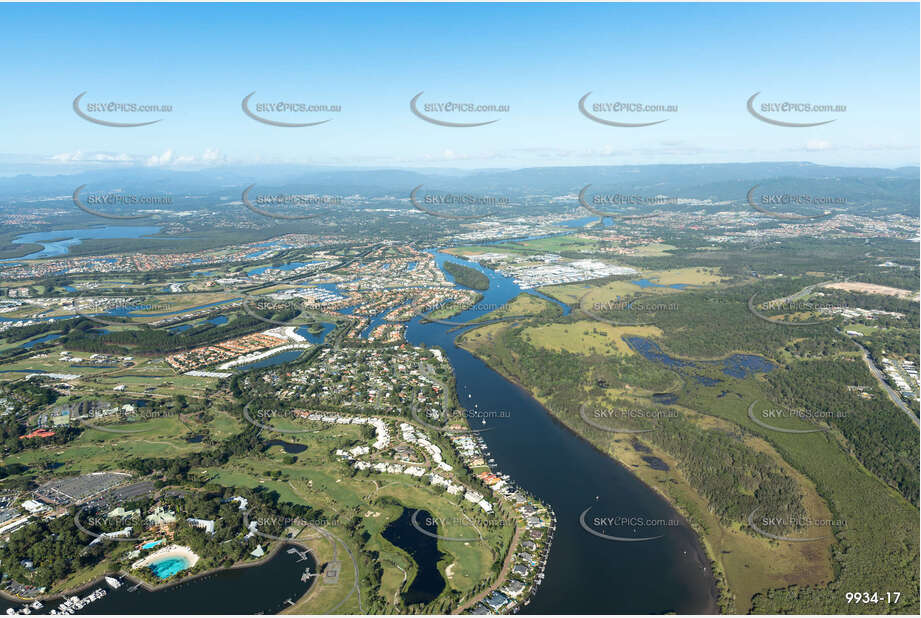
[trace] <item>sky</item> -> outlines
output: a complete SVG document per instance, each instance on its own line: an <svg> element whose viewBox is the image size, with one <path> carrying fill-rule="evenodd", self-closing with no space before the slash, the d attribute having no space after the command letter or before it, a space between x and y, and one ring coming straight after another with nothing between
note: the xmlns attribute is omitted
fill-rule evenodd
<svg viewBox="0 0 921 618"><path fill-rule="evenodd" d="M229 164L292 163L325 166L382 167L514 168L540 166L795 161L832 165L891 167L919 165L919 4L192 4L0 4L0 54L5 95L0 123L0 169L53 174L99 166L142 166L188 169ZM275 101L341 106L341 112L260 113L261 117L288 122L331 121L310 127L280 127L258 122L242 112L241 100L253 91L250 107ZM86 104L112 102L173 106L169 113L88 113ZM504 112L426 113L424 105L448 101L509 106ZM760 104L784 102L844 105L845 111L796 113L769 110ZM606 111L593 105L616 102L677 106L677 111L635 113ZM73 99L85 91L80 108L92 117L119 122L162 121L148 126L125 128L100 126L74 113ZM745 102L758 91L755 107L765 117L788 122L835 122L813 127L776 126L750 115ZM579 111L578 101L589 92L585 109L604 120L635 123L666 121L646 127L617 127L593 121ZM428 117L449 122L499 122L475 127L445 127L412 114L410 100L422 91L416 107Z"/></svg>

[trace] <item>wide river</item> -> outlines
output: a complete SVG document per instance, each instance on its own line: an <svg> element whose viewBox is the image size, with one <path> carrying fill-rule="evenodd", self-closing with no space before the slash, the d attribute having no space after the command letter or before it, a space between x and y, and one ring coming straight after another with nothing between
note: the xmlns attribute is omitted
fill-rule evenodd
<svg viewBox="0 0 921 618"><path fill-rule="evenodd" d="M708 560L694 532L686 525L655 528L654 535L663 534L662 538L644 542L619 542L597 537L585 531L578 520L585 509L591 507L590 517L640 517L651 520L680 520L680 515L659 495L620 464L606 456L553 418L532 396L453 343L457 333L448 325L421 321L417 318L410 323L406 336L411 343L442 347L454 367L459 401L463 408L489 412L508 412L503 416L488 417L483 436L498 469L555 510L557 528L543 582L529 604L520 613L654 614L669 613L707 613L716 612L715 587ZM475 268L490 278L490 286L480 304L487 312L522 292L511 279L472 263L435 251L439 265L448 260ZM477 318L484 313L476 308L449 319L458 323ZM636 531L636 537L646 536L650 529ZM559 303L566 313L569 308Z"/></svg>

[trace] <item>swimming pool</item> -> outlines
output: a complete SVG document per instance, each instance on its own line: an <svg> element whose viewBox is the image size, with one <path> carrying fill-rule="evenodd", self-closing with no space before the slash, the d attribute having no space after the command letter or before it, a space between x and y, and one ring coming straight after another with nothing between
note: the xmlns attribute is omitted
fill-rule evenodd
<svg viewBox="0 0 921 618"><path fill-rule="evenodd" d="M164 539L158 539L160 540L152 541L143 544L140 549L149 549L155 547L160 544L164 542Z"/></svg>
<svg viewBox="0 0 921 618"><path fill-rule="evenodd" d="M153 563L149 567L155 576L161 579L166 579L179 572L190 567L189 561L183 557L168 557Z"/></svg>

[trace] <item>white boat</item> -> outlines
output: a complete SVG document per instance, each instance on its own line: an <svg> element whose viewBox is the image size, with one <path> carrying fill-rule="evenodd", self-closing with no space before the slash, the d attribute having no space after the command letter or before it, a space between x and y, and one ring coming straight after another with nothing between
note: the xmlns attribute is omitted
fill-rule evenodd
<svg viewBox="0 0 921 618"><path fill-rule="evenodd" d="M122 584L119 580L113 577L109 576L105 576L105 581L111 588L116 590L120 588Z"/></svg>

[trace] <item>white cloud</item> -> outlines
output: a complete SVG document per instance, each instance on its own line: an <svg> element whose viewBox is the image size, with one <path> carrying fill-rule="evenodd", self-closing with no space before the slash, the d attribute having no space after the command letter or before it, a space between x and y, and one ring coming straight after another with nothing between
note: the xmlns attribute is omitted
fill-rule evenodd
<svg viewBox="0 0 921 618"><path fill-rule="evenodd" d="M158 155L153 155L147 158L145 165L152 167L165 166L170 164L173 159L173 152L171 148Z"/></svg>
<svg viewBox="0 0 921 618"><path fill-rule="evenodd" d="M210 163L215 163L222 162L226 161L226 156L221 153L219 149L213 148L207 148L204 153L202 157L203 161Z"/></svg>
<svg viewBox="0 0 921 618"><path fill-rule="evenodd" d="M60 153L49 157L52 161L61 163L82 162L132 162L136 159L127 153L116 153L118 154L100 152L94 153L87 153L79 150L72 153Z"/></svg>
<svg viewBox="0 0 921 618"><path fill-rule="evenodd" d="M191 155L187 154L181 155L176 154L173 149L168 149L161 154L149 156L145 161L145 165L149 167L177 167L204 166L218 164L226 162L226 157L217 148L206 148L204 152L200 155Z"/></svg>

